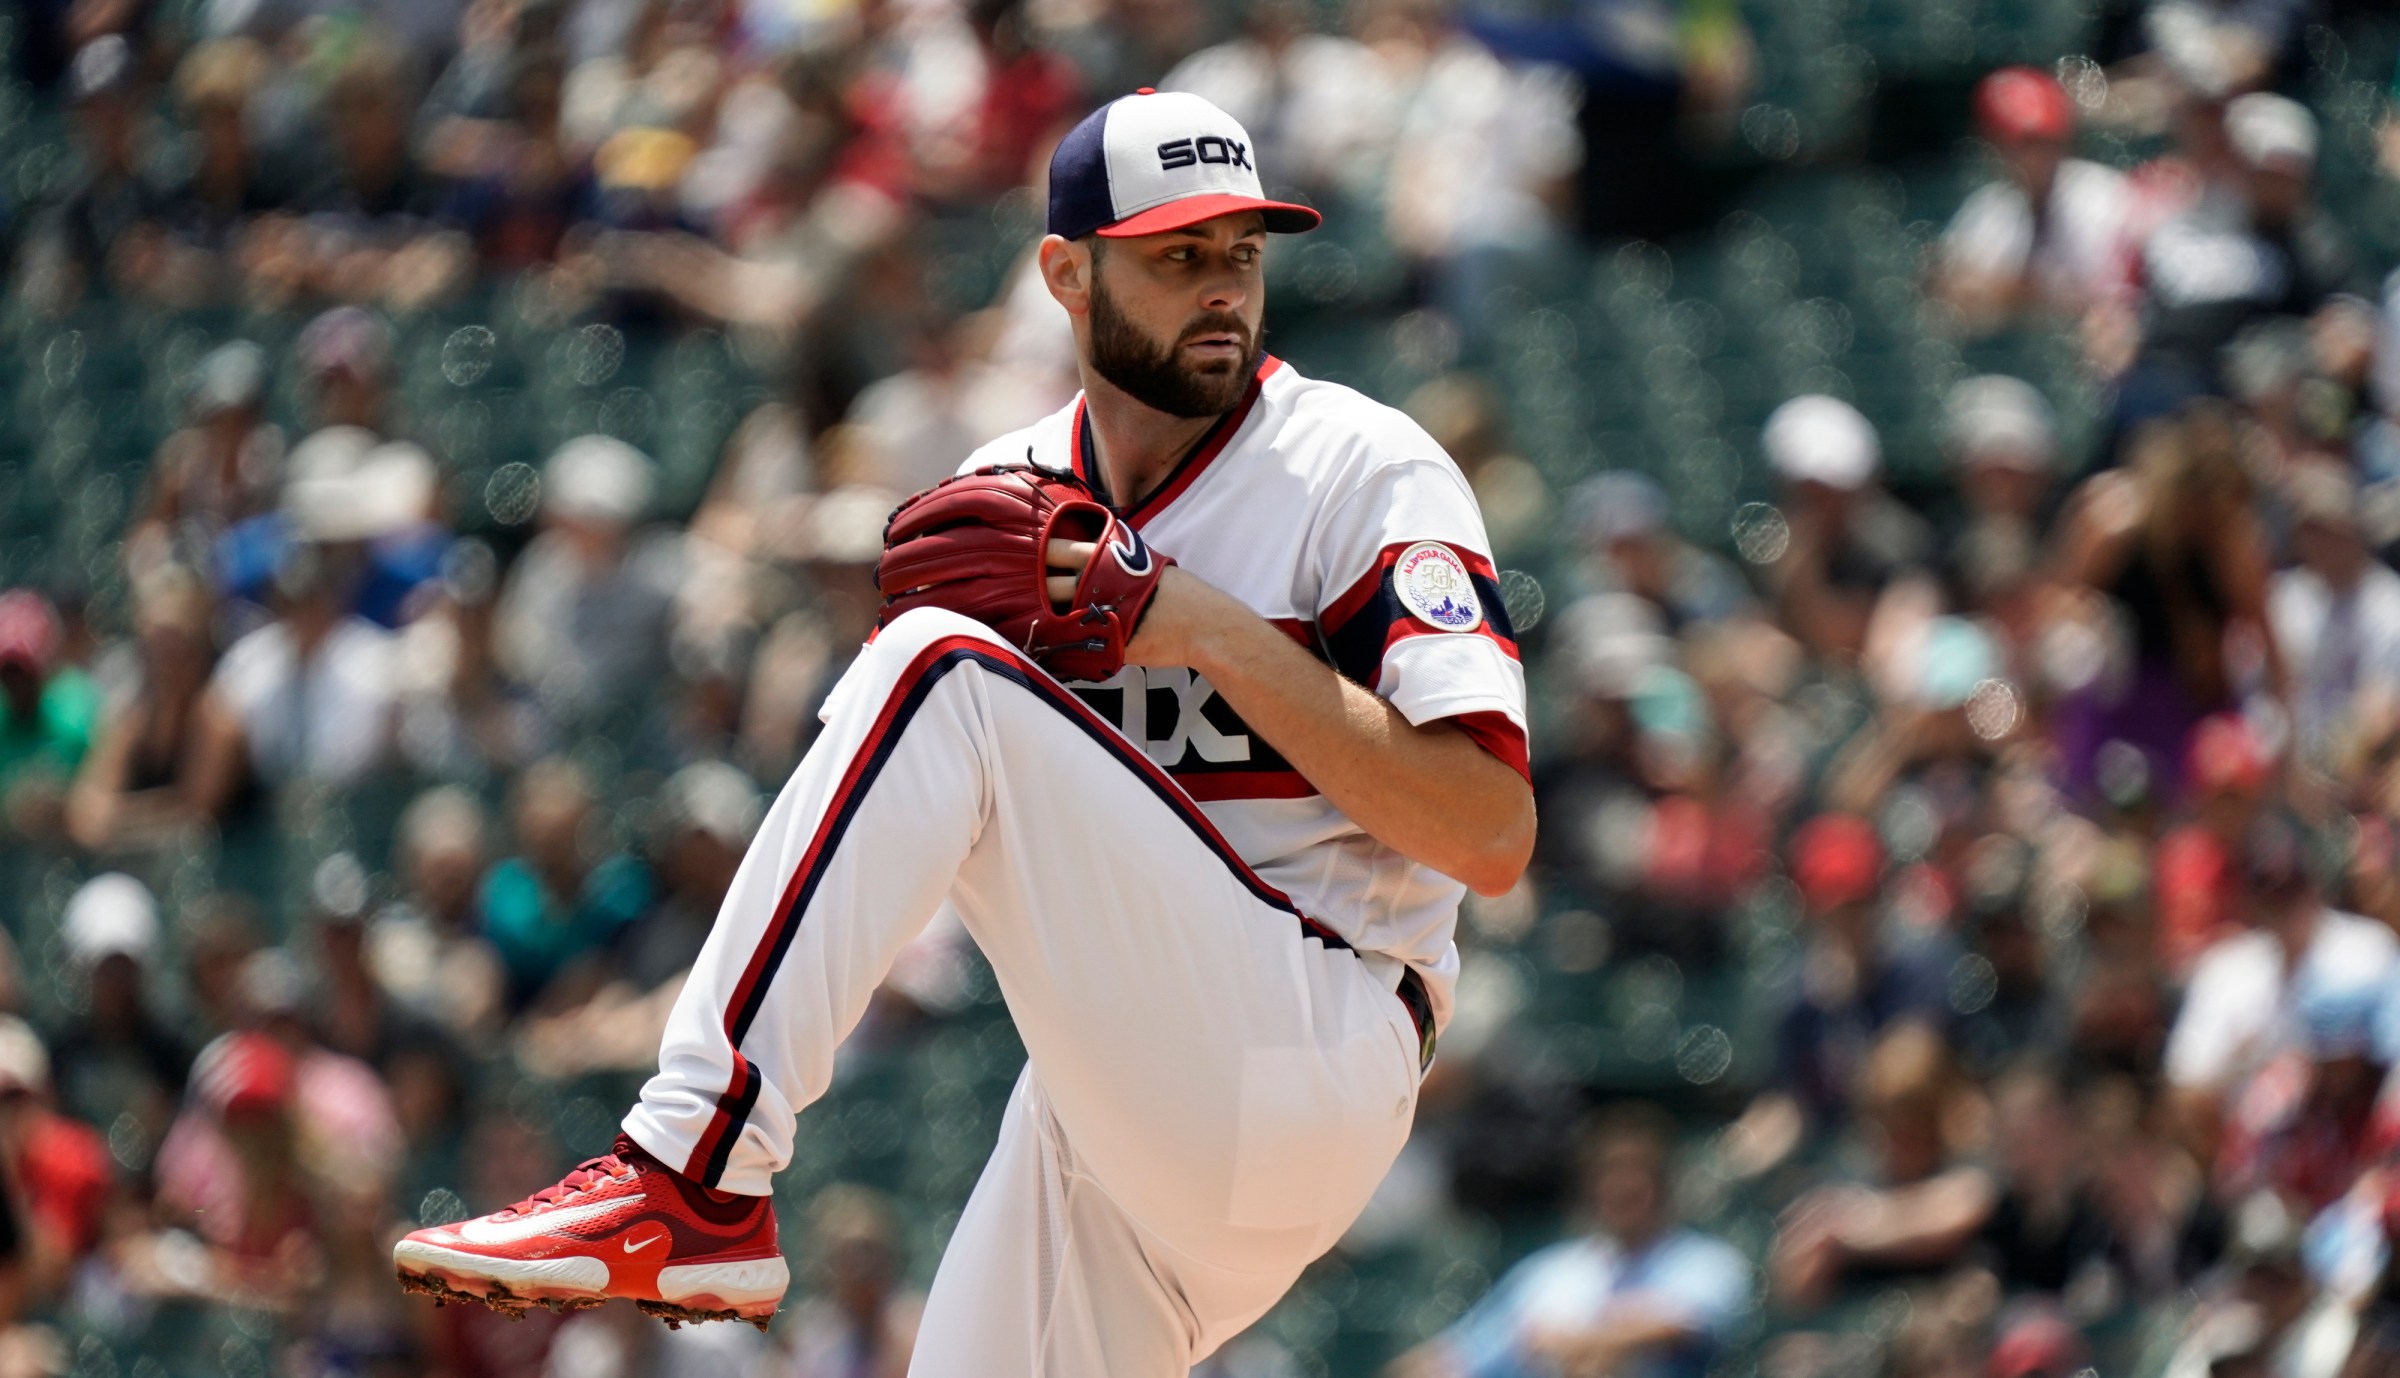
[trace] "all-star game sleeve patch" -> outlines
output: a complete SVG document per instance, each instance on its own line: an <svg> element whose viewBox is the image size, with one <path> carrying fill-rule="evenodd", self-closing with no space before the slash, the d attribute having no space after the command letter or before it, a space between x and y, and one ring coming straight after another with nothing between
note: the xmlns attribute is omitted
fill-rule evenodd
<svg viewBox="0 0 2400 1378"><path fill-rule="evenodd" d="M1471 632L1483 623L1484 615L1467 562L1445 544L1425 540L1409 546L1398 555L1393 567L1393 589L1402 605L1413 617L1440 631Z"/></svg>

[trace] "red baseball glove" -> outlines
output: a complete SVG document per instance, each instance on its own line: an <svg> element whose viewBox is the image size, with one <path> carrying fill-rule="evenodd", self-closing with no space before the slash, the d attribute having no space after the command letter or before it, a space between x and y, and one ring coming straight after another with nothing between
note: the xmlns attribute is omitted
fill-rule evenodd
<svg viewBox="0 0 2400 1378"><path fill-rule="evenodd" d="M988 625L1063 680L1097 681L1115 674L1171 559L1153 550L1080 479L1069 473L1025 466L991 466L951 478L906 500L888 521L874 579L883 596L882 625L917 606L943 607ZM1098 543L1065 607L1053 605L1045 587L1048 543L1055 538Z"/></svg>

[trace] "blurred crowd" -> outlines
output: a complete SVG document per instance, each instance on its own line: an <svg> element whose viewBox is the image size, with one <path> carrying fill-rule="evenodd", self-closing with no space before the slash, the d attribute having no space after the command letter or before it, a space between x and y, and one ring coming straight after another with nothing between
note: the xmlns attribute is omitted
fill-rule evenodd
<svg viewBox="0 0 2400 1378"><path fill-rule="evenodd" d="M1937 369L1921 425L1889 413L1887 379L1804 368L1714 475L1659 453L1562 447L1519 407L1511 360L1569 355L1587 280L1647 282L1693 246L1776 244L1743 189L1794 154L1752 21L1801 0L1576 0L1545 6L1313 0L33 0L8 14L0 131L32 129L0 179L1 345L19 413L0 428L0 732L0 1374L899 1378L917 1305L1018 1055L980 962L951 922L902 954L784 1191L795 1298L776 1328L662 1328L626 1308L514 1322L400 1296L387 1257L397 1231L506 1205L606 1143L750 837L877 607L868 573L894 503L1075 391L1072 335L1027 264L1050 145L1091 104L1142 85L1202 92L1246 123L1270 192L1326 208L1329 244L1278 244L1269 318L1299 365L1402 403L1456 455L1483 500L1534 690L1540 852L1517 892L1467 908L1460 1010L1425 1089L1418 1136L1352 1237L1204 1378L1835 1378L2370 1378L2400 1364L2400 277L2322 195L2329 162L2400 178L2400 123L2359 69L2379 16L2303 0L2130 0L2096 7L2083 51L1967 70L1944 91L1966 193L1914 230L1899 310L1958 360L1994 341L2045 341L2064 375ZM1805 361L1848 349L1848 309L1808 302ZM1684 368L1706 372L1713 307L1672 316ZM102 384L121 334L156 385ZM139 436L126 476L92 454Z"/></svg>

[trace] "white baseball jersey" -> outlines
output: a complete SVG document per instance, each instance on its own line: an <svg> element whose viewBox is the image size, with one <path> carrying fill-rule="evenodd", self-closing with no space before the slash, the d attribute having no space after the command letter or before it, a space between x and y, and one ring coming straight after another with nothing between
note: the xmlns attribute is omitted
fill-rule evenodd
<svg viewBox="0 0 2400 1378"><path fill-rule="evenodd" d="M826 703L826 725L767 816L669 1018L659 1067L624 1126L644 1148L706 1186L764 1194L832 1078L836 1052L902 948L949 902L991 966L1030 1056L993 1153L936 1274L911 1366L918 1378L1176 1378L1263 1313L1354 1220L1406 1140L1425 1048L1406 971L1417 971L1437 1023L1448 1009L1458 885L1368 839L1188 670L1128 671L1103 684L1064 686L983 625L937 607L898 615L856 658ZM1476 510L1461 476L1433 442L1396 412L1267 360L1244 400L1130 516L1147 538L1421 722L1449 719L1520 769L1525 759L1523 687ZM976 456L1091 468L1080 413L1072 407Z"/></svg>
<svg viewBox="0 0 2400 1378"><path fill-rule="evenodd" d="M1476 502L1464 477L1432 437L1406 415L1339 384L1305 378L1283 361L1267 355L1249 392L1152 493L1125 514L1146 540L1202 579L1246 604L1347 676L1377 692L1416 724L1448 719L1523 774L1527 769L1525 681ZM1458 964L1452 933L1464 886L1371 838L1314 789L1199 676L1184 667L1128 667L1106 682L1072 687L1182 784L1253 870L1358 948L1397 956L1424 973L1439 1023L1446 1023ZM1020 462L1067 469L1106 491L1080 401L977 450L960 469Z"/></svg>

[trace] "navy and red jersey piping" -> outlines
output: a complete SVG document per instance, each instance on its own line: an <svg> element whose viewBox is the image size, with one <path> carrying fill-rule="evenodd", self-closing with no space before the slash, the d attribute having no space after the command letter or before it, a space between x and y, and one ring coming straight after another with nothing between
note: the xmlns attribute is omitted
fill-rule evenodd
<svg viewBox="0 0 2400 1378"><path fill-rule="evenodd" d="M1282 367L1281 359L1263 355L1255 374L1240 400L1197 441L1169 472L1164 481L1129 508L1120 509L1124 520L1138 528L1179 497L1231 442L1255 408L1266 380ZM1084 399L1078 396L1071 424L1071 461L1074 472L1114 507L1116 502L1107 487L1105 472L1097 459Z"/></svg>

